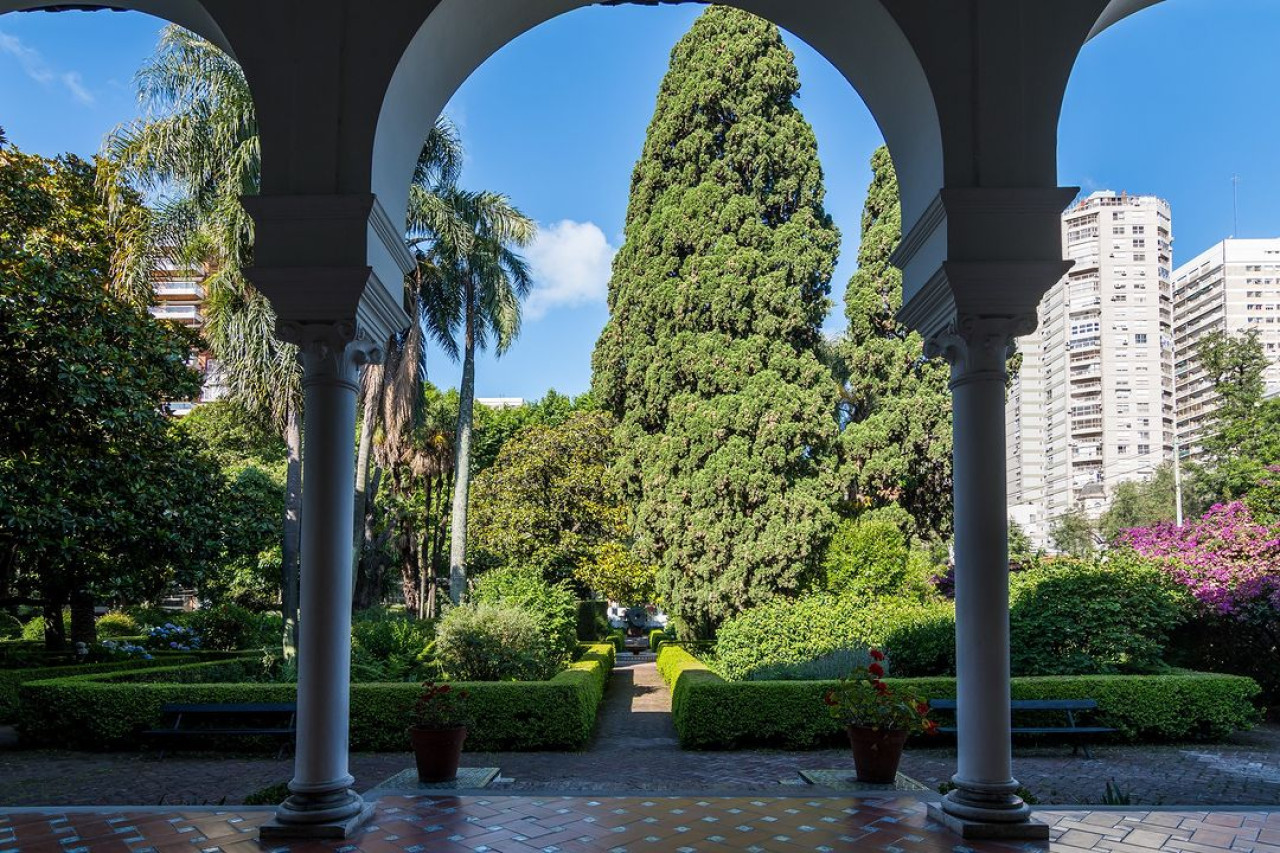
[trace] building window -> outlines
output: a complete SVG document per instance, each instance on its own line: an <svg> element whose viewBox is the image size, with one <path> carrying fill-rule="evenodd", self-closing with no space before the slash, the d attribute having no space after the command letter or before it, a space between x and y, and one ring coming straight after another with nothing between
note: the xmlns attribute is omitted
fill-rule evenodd
<svg viewBox="0 0 1280 853"><path fill-rule="evenodd" d="M1146 333L1137 333L1134 337L1135 344L1145 344L1148 342Z"/></svg>

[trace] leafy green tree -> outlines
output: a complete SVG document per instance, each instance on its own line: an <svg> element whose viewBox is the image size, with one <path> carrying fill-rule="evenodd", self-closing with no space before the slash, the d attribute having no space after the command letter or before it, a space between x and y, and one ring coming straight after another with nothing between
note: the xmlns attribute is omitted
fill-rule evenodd
<svg viewBox="0 0 1280 853"><path fill-rule="evenodd" d="M1049 533L1051 543L1057 552L1083 559L1090 556L1097 550L1097 535L1095 522L1089 517L1083 507L1077 507L1053 520Z"/></svg>
<svg viewBox="0 0 1280 853"><path fill-rule="evenodd" d="M559 426L530 425L504 443L494 465L477 476L472 492L468 531L471 559L478 566L517 565L537 568L551 582L573 579L576 567L593 558L599 545L620 539L625 533L628 512L608 471L614 449L612 435L616 423L604 412L583 412L572 415Z"/></svg>
<svg viewBox="0 0 1280 853"><path fill-rule="evenodd" d="M574 578L580 586L604 598L625 605L657 604L661 601L657 588L657 567L639 560L632 549L621 541L609 540L596 547L593 554L581 561L574 572Z"/></svg>
<svg viewBox="0 0 1280 853"><path fill-rule="evenodd" d="M623 246L614 261L608 299L610 316L593 353L593 389L599 403L619 420L620 471L625 495L635 506L635 538L640 559L659 564L662 596L688 632L708 637L728 615L779 595L795 596L816 579L833 518L826 464L835 435L830 374L817 356L840 235L823 207L824 187L813 133L794 103L800 84L792 56L774 25L739 10L712 5L674 48L632 182Z"/></svg>
<svg viewBox="0 0 1280 853"><path fill-rule="evenodd" d="M1020 566L1024 566L1034 559L1036 555L1031 542L1022 525L1010 517L1008 523L1008 551L1009 561Z"/></svg>
<svg viewBox="0 0 1280 853"><path fill-rule="evenodd" d="M858 267L847 286L844 299L847 331L834 345L835 367L841 381L840 417L843 427L840 439L841 483L847 507L854 512L894 504L907 510L913 522L910 534L925 538L947 538L951 527L951 400L948 388L949 366L941 359L925 359L921 336L900 323L895 316L902 304L902 274L889 260L903 236L897 178L888 150L882 146L871 156L872 178L864 205Z"/></svg>
<svg viewBox="0 0 1280 853"><path fill-rule="evenodd" d="M1176 518L1176 494L1172 462L1159 465L1147 480L1130 480L1119 483L1115 488L1110 505L1098 521L1098 531L1104 541L1110 543L1124 530L1139 527L1151 527L1163 522L1174 522ZM1196 517L1203 511L1198 498L1199 489L1190 472L1183 476L1184 498L1184 516Z"/></svg>
<svg viewBox="0 0 1280 853"><path fill-rule="evenodd" d="M1265 388L1263 372L1268 362L1255 329L1240 335L1228 335L1218 331L1205 336L1199 343L1197 357L1212 383L1220 404L1203 441L1207 459L1198 475L1203 479L1205 491L1216 500L1230 501L1246 495L1265 473L1267 466L1280 462L1280 398L1263 399Z"/></svg>
<svg viewBox="0 0 1280 853"><path fill-rule="evenodd" d="M280 594L280 560L279 519L283 511L285 470L282 463L267 469L260 461L234 463L221 471L224 483L217 511L221 546L215 569L204 574L198 586L202 597L216 602L231 603L257 611L277 608Z"/></svg>
<svg viewBox="0 0 1280 853"><path fill-rule="evenodd" d="M577 413L596 409L593 397L588 393L571 398L551 389L540 399L517 407L501 408L482 408L475 413L472 449L472 471L477 475L493 465L507 442L532 424L556 428Z"/></svg>
<svg viewBox="0 0 1280 853"><path fill-rule="evenodd" d="M895 506L896 511L874 510L844 521L838 526L828 548L824 562L827 591L839 595L851 595L868 598L900 594L907 585L907 573L910 548L899 522L893 516L904 512Z"/></svg>
<svg viewBox="0 0 1280 853"><path fill-rule="evenodd" d="M106 597L154 597L172 580L193 581L216 554L217 534L215 504L220 485L215 466L188 439L172 430L163 402L192 396L199 380L185 364L194 341L189 334L109 295L107 288L114 234L94 189L95 167L73 157L51 160L25 154L6 144L0 134L0 285L0 487L0 598L15 590L39 597L46 611L50 647L63 644L61 608L71 604L73 640L94 641L93 602Z"/></svg>
<svg viewBox="0 0 1280 853"><path fill-rule="evenodd" d="M455 603L461 600L466 588L466 536L474 399L475 352L492 342L499 357L506 352L520 331L521 302L533 284L526 262L514 249L530 244L536 233L536 224L500 194L452 189L438 196L447 210L448 225L437 222L413 244L418 263L415 273L419 304L426 329L450 355L463 361L455 439L454 487L450 528L450 594ZM419 235L411 229L411 242Z"/></svg>
<svg viewBox="0 0 1280 853"><path fill-rule="evenodd" d="M286 455L286 447L279 433L268 419L235 400L218 400L198 406L178 422L178 427L224 466L233 466L251 461L271 465L284 462Z"/></svg>

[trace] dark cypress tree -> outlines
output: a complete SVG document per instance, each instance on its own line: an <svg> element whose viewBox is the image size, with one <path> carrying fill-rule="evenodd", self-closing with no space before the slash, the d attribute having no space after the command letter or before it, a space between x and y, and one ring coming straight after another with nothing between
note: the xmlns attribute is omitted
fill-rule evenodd
<svg viewBox="0 0 1280 853"><path fill-rule="evenodd" d="M942 359L925 360L921 337L898 322L895 315L902 304L902 276L888 260L902 237L898 182L888 150L882 146L872 156L873 176L865 202L857 269L844 294L848 331L835 347L839 368L844 377L841 398L843 428L840 444L846 511L853 515L866 509L898 504L911 515L916 528L908 533L928 538L949 535L951 524L951 402L948 388L949 367Z"/></svg>
<svg viewBox="0 0 1280 853"><path fill-rule="evenodd" d="M624 245L615 258L609 294L610 317L593 355L596 398L619 419L622 483L635 508L635 545L641 557L660 566L660 588L689 635L710 636L724 617L778 595L797 594L814 578L833 519L831 478L823 469L835 438L830 374L816 356L840 236L823 207L824 188L813 132L793 102L800 86L794 62L776 27L742 11L713 5L675 47L632 183Z"/></svg>

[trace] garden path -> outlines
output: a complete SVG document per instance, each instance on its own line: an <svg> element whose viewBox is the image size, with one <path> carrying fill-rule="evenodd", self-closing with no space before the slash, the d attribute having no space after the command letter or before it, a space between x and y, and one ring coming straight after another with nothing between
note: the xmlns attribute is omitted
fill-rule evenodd
<svg viewBox="0 0 1280 853"><path fill-rule="evenodd" d="M623 654L614 669L602 703L590 752L600 754L652 750L678 751L678 740L672 721L670 692L658 673L654 662L644 661L643 657ZM635 656L642 662L631 662Z"/></svg>

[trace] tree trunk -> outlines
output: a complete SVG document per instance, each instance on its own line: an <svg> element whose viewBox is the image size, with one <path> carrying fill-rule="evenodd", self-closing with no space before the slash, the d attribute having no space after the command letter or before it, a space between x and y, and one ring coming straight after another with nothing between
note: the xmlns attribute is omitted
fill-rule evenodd
<svg viewBox="0 0 1280 853"><path fill-rule="evenodd" d="M284 627L282 642L283 658L287 661L295 660L297 653L297 628L299 592L300 515L302 479L302 441L300 417L296 406L291 405L287 414L286 427L287 465L285 507L283 523L282 566L282 591L281 596Z"/></svg>
<svg viewBox="0 0 1280 853"><path fill-rule="evenodd" d="M66 646L66 636L62 613L65 602L65 592L59 589L45 588L44 595L43 615L45 628L44 638L46 651L63 651Z"/></svg>
<svg viewBox="0 0 1280 853"><path fill-rule="evenodd" d="M472 411L474 399L474 353L473 312L469 310L468 314L458 417L455 435L455 477L451 518L450 567L450 597L456 605L464 597L467 579L465 561L469 480L469 464L472 424Z"/></svg>
<svg viewBox="0 0 1280 853"><path fill-rule="evenodd" d="M377 426L380 394L376 393L368 375L372 367L365 367L367 386L365 390L355 475L355 496L353 512L353 609L360 609L368 605L362 603L363 598L367 597L368 580L361 577L365 547L370 540L367 529L370 505L368 486L373 438Z"/></svg>
<svg viewBox="0 0 1280 853"><path fill-rule="evenodd" d="M381 535L376 535L376 528L381 513L377 510L376 501L382 477L382 470L375 466L367 490L367 513L360 521L360 557L357 564L355 589L353 596L353 606L356 610L367 609L378 605L381 599L385 574L385 557L382 550L393 532L394 524L389 522Z"/></svg>
<svg viewBox="0 0 1280 853"><path fill-rule="evenodd" d="M71 643L84 643L86 648L90 648L97 643L96 626L95 602L92 595L83 591L72 593L70 598L71 618Z"/></svg>
<svg viewBox="0 0 1280 853"><path fill-rule="evenodd" d="M406 611L414 617L421 617L420 584L420 561L417 545L417 539L411 530L407 530L402 534L401 565L402 591L405 599Z"/></svg>

